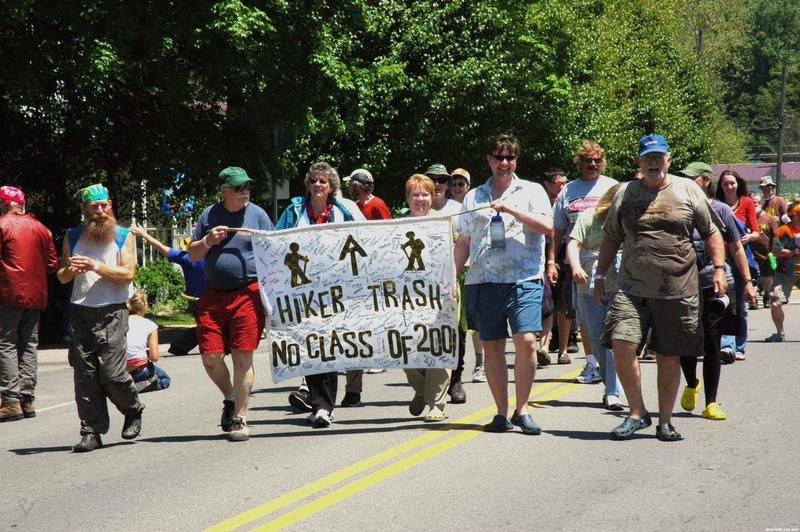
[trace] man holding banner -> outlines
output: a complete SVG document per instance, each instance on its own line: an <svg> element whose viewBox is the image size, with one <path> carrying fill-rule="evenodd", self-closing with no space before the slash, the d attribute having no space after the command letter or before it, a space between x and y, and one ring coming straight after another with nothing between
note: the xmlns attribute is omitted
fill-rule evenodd
<svg viewBox="0 0 800 532"><path fill-rule="evenodd" d="M469 319L476 321L481 338L484 342L486 375L497 407L497 414L485 430L491 432L503 432L519 425L525 434L541 434L541 429L527 412L527 405L536 369L536 332L541 330L541 307L543 292L544 254L544 236L552 231L553 220L548 196L541 185L521 180L515 175L516 161L519 154L519 143L512 135L499 135L492 140L487 158L493 174L487 182L469 192L464 199L456 230L459 234L455 249L455 269L460 272L469 258L471 265L465 281L465 308ZM508 420L508 371L505 358L505 346L509 324L516 351L515 362L516 410ZM505 232L505 236L490 235L489 228L495 213L501 217Z"/></svg>
<svg viewBox="0 0 800 532"><path fill-rule="evenodd" d="M206 287L198 302L198 340L205 370L224 396L221 423L222 431L229 432L229 441L245 441L249 439L249 429L246 422L247 407L254 380L253 352L258 346L265 323L265 312L260 298L253 247L250 235L244 231L233 231L240 228L271 231L274 227L266 212L249 201L252 180L241 167L228 167L221 172L219 190L224 200L205 209L198 221L189 250L189 259L194 262L206 259ZM224 359L230 352L233 366L233 380Z"/></svg>

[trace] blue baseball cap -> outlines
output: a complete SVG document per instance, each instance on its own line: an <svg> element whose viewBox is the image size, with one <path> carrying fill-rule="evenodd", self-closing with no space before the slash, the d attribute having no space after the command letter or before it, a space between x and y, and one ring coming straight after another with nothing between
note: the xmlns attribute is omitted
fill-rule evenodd
<svg viewBox="0 0 800 532"><path fill-rule="evenodd" d="M662 135L649 135L642 138L639 142L639 156L643 156L650 153L669 153L670 149L668 143Z"/></svg>

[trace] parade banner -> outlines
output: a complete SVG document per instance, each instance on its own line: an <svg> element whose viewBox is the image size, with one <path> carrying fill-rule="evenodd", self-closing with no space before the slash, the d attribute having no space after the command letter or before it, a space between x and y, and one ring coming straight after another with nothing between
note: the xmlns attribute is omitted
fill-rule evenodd
<svg viewBox="0 0 800 532"><path fill-rule="evenodd" d="M456 368L458 355L457 302L453 297L456 287L452 226L450 217L430 216L392 220L323 224L271 232L252 231L251 235L256 259L261 295L267 314L268 345L274 383L299 376L354 369L377 368Z"/></svg>

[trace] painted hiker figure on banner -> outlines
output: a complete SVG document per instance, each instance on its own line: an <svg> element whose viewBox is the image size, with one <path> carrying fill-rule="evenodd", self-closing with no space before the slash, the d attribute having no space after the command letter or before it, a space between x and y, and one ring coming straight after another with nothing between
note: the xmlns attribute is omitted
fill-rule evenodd
<svg viewBox="0 0 800 532"><path fill-rule="evenodd" d="M311 281L306 277L305 273L309 258L299 253L299 245L293 242L290 245L291 252L286 254L284 260L284 264L288 267L291 272L291 286L295 287L310 283ZM301 261L304 265L300 265Z"/></svg>
<svg viewBox="0 0 800 532"><path fill-rule="evenodd" d="M423 241L415 237L414 231L410 231L405 234L408 239L409 240L400 246L409 261L405 271L423 270L425 269L421 254L422 250L426 247ZM415 263L418 265L415 267Z"/></svg>

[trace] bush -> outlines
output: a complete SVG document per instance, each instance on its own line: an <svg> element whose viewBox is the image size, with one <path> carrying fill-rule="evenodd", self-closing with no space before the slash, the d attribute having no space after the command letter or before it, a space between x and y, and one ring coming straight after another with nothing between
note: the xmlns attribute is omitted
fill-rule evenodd
<svg viewBox="0 0 800 532"><path fill-rule="evenodd" d="M182 274L168 261L163 259L157 259L150 261L145 267L138 267L134 279L134 286L143 290L147 293L151 307L173 301L180 304L185 285Z"/></svg>

